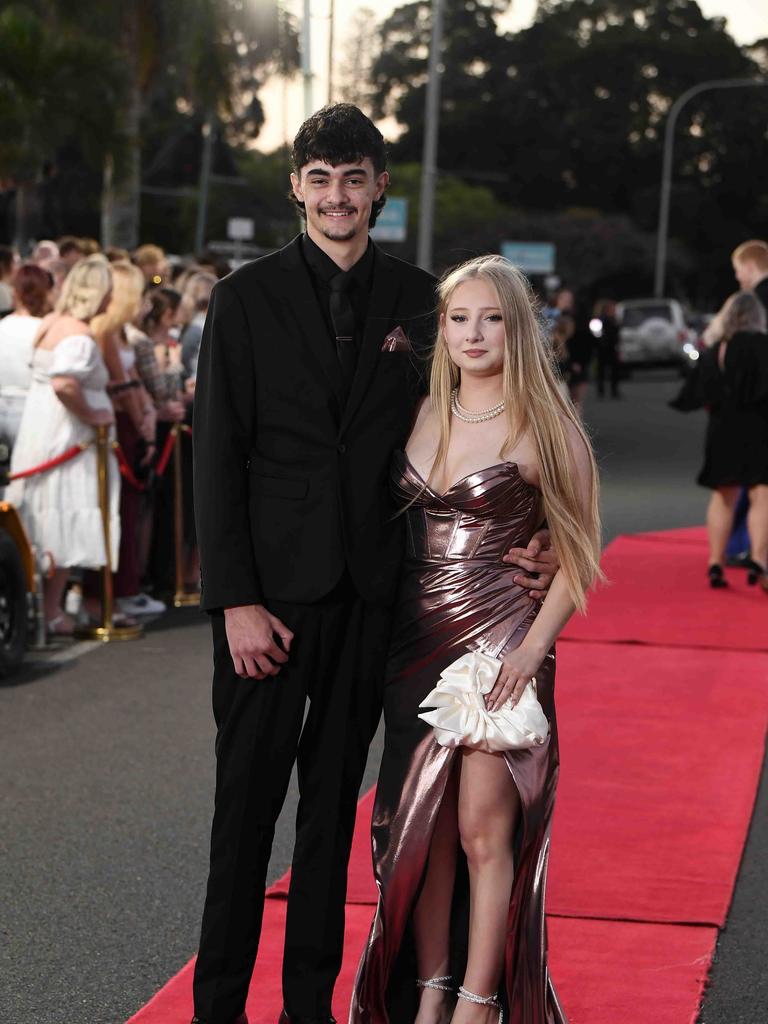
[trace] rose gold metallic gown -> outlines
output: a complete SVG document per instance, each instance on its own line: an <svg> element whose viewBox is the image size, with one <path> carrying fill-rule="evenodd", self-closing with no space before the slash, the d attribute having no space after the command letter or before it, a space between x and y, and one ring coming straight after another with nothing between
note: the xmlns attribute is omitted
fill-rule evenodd
<svg viewBox="0 0 768 1024"><path fill-rule="evenodd" d="M386 734L372 824L373 862L380 900L355 982L349 1024L412 1024L417 1008L416 970L410 917L426 867L432 832L456 751L437 745L430 726L418 719L419 703L435 685L441 671L469 648L500 657L521 644L539 607L511 578L520 570L500 560L511 545L525 546L541 521L539 492L523 480L513 462L488 467L457 482L442 496L427 487L404 454L397 455L393 478L398 504L407 505L408 545L383 693ZM510 1024L568 1024L548 974L544 898L551 823L559 765L554 699L555 655L552 649L536 676L538 697L550 724L550 736L543 746L504 753L512 784L519 792L522 809L514 842L515 877L509 910L505 965L498 987ZM451 974L461 982L466 961L468 898L467 868L461 855L453 899L451 938Z"/></svg>

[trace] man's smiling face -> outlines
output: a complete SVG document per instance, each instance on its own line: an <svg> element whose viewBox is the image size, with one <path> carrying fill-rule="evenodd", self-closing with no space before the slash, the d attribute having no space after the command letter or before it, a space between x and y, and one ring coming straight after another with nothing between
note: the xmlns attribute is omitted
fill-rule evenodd
<svg viewBox="0 0 768 1024"><path fill-rule="evenodd" d="M290 177L294 194L305 206L309 237L322 237L335 242L351 241L367 234L372 205L383 193L390 179L386 171L377 175L371 159L367 157L360 161L333 166L320 160L311 161Z"/></svg>

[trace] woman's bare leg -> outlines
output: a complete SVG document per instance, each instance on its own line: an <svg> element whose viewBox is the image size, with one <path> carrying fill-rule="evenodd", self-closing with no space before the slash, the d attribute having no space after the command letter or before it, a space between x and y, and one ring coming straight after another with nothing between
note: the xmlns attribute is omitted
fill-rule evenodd
<svg viewBox="0 0 768 1024"><path fill-rule="evenodd" d="M63 611L61 602L69 575L69 569L55 569L51 577L44 580L44 601L45 619L49 622L61 615Z"/></svg>
<svg viewBox="0 0 768 1024"><path fill-rule="evenodd" d="M482 997L496 994L503 969L510 901L514 877L513 842L520 810L519 795L503 755L463 749L458 804L458 817L460 841L467 858L470 883L470 915L468 961L463 984L466 989ZM497 1024L498 1010L460 1000L452 1019L455 1024Z"/></svg>
<svg viewBox="0 0 768 1024"><path fill-rule="evenodd" d="M457 771L452 770L441 804L431 842L426 875L413 915L418 977L425 980L445 976L449 973L450 914L455 880L458 844L457 802L458 794ZM442 990L421 989L419 1008L414 1024L441 1024L450 1020L450 1009L452 1002ZM461 757L457 757L455 768L459 767Z"/></svg>
<svg viewBox="0 0 768 1024"><path fill-rule="evenodd" d="M749 489L749 497L750 503L747 518L747 525L750 541L750 550L751 558L763 568L768 568L768 485L758 485Z"/></svg>
<svg viewBox="0 0 768 1024"><path fill-rule="evenodd" d="M709 543L709 565L723 564L726 550L733 524L735 509L740 491L738 487L723 487L712 491L706 518Z"/></svg>

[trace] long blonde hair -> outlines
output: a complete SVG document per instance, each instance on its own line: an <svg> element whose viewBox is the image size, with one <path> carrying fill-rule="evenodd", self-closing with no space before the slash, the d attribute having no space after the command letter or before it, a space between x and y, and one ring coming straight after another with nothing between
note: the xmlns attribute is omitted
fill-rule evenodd
<svg viewBox="0 0 768 1024"><path fill-rule="evenodd" d="M91 327L97 341L102 345L104 337L121 332L125 325L136 320L141 310L144 278L140 269L127 261L117 261L109 265L112 283L112 293L109 304L106 310L93 319Z"/></svg>
<svg viewBox="0 0 768 1024"><path fill-rule="evenodd" d="M67 314L75 318L86 322L95 316L105 297L109 293L112 283L109 264L103 256L96 254L77 261L72 267L63 283L55 308L58 314Z"/></svg>
<svg viewBox="0 0 768 1024"><path fill-rule="evenodd" d="M586 607L586 591L600 576L600 526L597 471L591 444L573 407L560 393L550 344L538 319L536 305L527 279L507 260L499 256L485 256L468 261L448 273L438 286L440 327L433 354L430 377L430 399L439 419L440 439L430 478L445 464L451 430L451 391L460 383L460 371L451 358L441 328L454 290L463 282L480 277L495 288L505 327L505 354L503 366L503 392L507 409L508 433L500 454L502 458L527 433L532 439L537 456L544 511L570 596L580 611ZM575 432L587 450L591 473L589 502L586 515L582 509L576 475L573 471L569 434Z"/></svg>

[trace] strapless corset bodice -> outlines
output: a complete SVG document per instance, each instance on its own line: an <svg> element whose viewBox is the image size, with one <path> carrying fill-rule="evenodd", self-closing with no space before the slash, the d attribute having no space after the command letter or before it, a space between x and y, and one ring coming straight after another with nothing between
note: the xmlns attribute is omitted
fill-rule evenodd
<svg viewBox="0 0 768 1024"><path fill-rule="evenodd" d="M407 507L407 559L428 561L476 561L510 567L499 561L511 546L526 546L540 521L540 492L522 478L516 463L504 462L482 469L459 480L442 495L427 486L404 452L398 452L393 462L392 481L396 502L399 508Z"/></svg>

